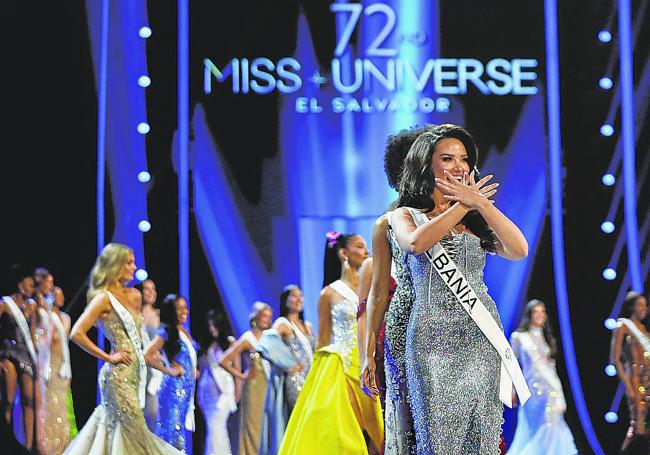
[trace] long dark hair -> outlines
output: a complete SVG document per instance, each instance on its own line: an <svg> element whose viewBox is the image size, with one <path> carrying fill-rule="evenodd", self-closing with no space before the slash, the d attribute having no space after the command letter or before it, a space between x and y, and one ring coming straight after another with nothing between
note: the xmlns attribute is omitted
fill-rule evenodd
<svg viewBox="0 0 650 455"><path fill-rule="evenodd" d="M212 309L206 313L203 338L200 345L199 356L207 352L208 349L215 341L219 346L224 352L229 346L228 337L230 334L223 314ZM211 335L210 330L210 324L214 325L217 329L218 335L216 338Z"/></svg>
<svg viewBox="0 0 650 455"><path fill-rule="evenodd" d="M280 299L279 313L280 317L287 317L289 313L288 309L287 304L288 299L292 290L296 289L301 290L299 286L294 284L289 284L284 287L280 295L279 301ZM300 321L304 321L304 314L303 316L304 311L300 311L299 316Z"/></svg>
<svg viewBox="0 0 650 455"><path fill-rule="evenodd" d="M161 305L160 312L160 319L164 326L167 335L167 339L163 345L163 349L169 362L173 361L181 349L180 340L180 335L177 326L179 323L176 311L175 303L182 297L176 294L171 293L166 295Z"/></svg>
<svg viewBox="0 0 650 455"><path fill-rule="evenodd" d="M347 247L351 239L359 234L354 233L344 234L335 231L331 231L326 234L327 238L325 246L324 265L324 272L323 287L328 285L341 278L342 266L338 253L341 249Z"/></svg>
<svg viewBox="0 0 650 455"><path fill-rule="evenodd" d="M634 307L637 300L644 296L642 294L634 291L631 291L627 293L625 298L623 302L619 318L625 318L630 319L634 311ZM646 316L645 322L648 318Z"/></svg>
<svg viewBox="0 0 650 455"><path fill-rule="evenodd" d="M406 156L414 142L422 133L433 130L437 125L426 124L425 126L420 128L416 127L399 131L396 135L389 136L384 153L384 168L388 183L391 188L398 189L404 163Z"/></svg>
<svg viewBox="0 0 650 455"><path fill-rule="evenodd" d="M518 328L515 330L518 332L526 332L530 329L532 312L534 307L542 305L545 309L546 307L545 303L541 300L533 299L528 302L523 316ZM550 353L551 357L555 358L557 351L557 343L552 330L547 313L547 319L542 329L544 337L550 349Z"/></svg>
<svg viewBox="0 0 650 455"><path fill-rule="evenodd" d="M478 159L478 150L472 136L463 128L457 125L445 124L436 126L431 126L415 140L404 160L402 172L398 187L399 194L398 207L410 207L430 211L435 207L431 196L435 188L435 178L431 164L436 145L442 140L454 138L462 142L467 152L470 171L474 170L476 180L480 179L476 166ZM461 221L471 232L480 238L483 249L495 253L497 238L483 217L477 211L473 210L465 215Z"/></svg>

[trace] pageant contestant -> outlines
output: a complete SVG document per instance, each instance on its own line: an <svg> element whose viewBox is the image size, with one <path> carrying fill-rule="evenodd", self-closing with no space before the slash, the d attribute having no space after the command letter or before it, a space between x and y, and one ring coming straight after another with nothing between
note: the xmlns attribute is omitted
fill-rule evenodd
<svg viewBox="0 0 650 455"><path fill-rule="evenodd" d="M360 267L369 254L364 238L355 234L344 235L336 232L329 232L326 241L324 286L318 302L319 326L317 348L310 372L290 418L279 454L335 453L340 454L361 454L369 452L363 432L369 437L368 446L373 453L378 453L383 440L383 421L378 400L367 397L362 391L359 379L360 371L357 335L357 314L359 302L357 293Z"/></svg>
<svg viewBox="0 0 650 455"><path fill-rule="evenodd" d="M228 455L232 453L227 425L230 415L237 410L235 394L235 383L233 377L220 364L224 354L224 350L228 348L227 334L223 326L222 319L214 310L210 310L207 314L208 337L201 347L199 359L200 373L197 388L198 403L204 415L206 427L206 434L204 455Z"/></svg>
<svg viewBox="0 0 650 455"><path fill-rule="evenodd" d="M511 336L511 342L514 354L518 359L532 394L526 405L519 408L515 436L508 451L510 455L526 454L535 455L568 455L578 453L572 434L564 419L566 404L563 389L555 368L556 343L547 316L545 304L538 300L531 300L527 305L525 313L518 328Z"/></svg>
<svg viewBox="0 0 650 455"><path fill-rule="evenodd" d="M648 314L648 302L645 296L635 292L629 292L625 299L621 316L618 320L618 325L613 333L611 348L611 363L615 365L619 378L625 387L630 417L630 424L625 438L621 448L620 454L650 453L650 439L648 425L650 420L647 409L650 396L650 335L644 323Z"/></svg>
<svg viewBox="0 0 650 455"><path fill-rule="evenodd" d="M315 345L315 339L312 324L304 320L303 313L303 297L302 290L297 285L287 285L280 295L280 316L273 325L288 346L300 367L294 372L286 375L284 390L285 394L284 398L288 416L290 416L311 367Z"/></svg>
<svg viewBox="0 0 650 455"><path fill-rule="evenodd" d="M152 340L156 337L160 327L160 310L156 307L157 293L155 281L148 279L134 286L142 292L142 313L144 320L144 329L142 334L144 350L147 350ZM158 392L162 382L163 374L160 370L148 366L147 371L147 381L144 413L148 428L153 432L155 432L158 411Z"/></svg>
<svg viewBox="0 0 650 455"><path fill-rule="evenodd" d="M150 365L165 373L158 395L158 412L156 428L156 434L181 451L186 451L186 430L193 432L195 428L194 411L194 394L198 364L196 344L191 335L184 326L188 319L189 313L186 298L174 294L168 294L162 302L160 317L163 326L146 351L145 358ZM162 349L172 369L164 365L156 355Z"/></svg>
<svg viewBox="0 0 650 455"><path fill-rule="evenodd" d="M25 437L24 441L26 449L32 449L34 440L35 417L36 375L37 355L33 340L33 324L36 312L36 305L32 298L34 291L34 281L30 272L20 267L14 267L11 272L11 284L16 292L10 296L4 296L0 301L0 361L2 365L3 390L1 394L3 417L10 428L20 424L12 422L14 406L17 389L20 388L20 400L22 409L24 432Z"/></svg>
<svg viewBox="0 0 650 455"><path fill-rule="evenodd" d="M269 363L258 353L259 343L263 331L271 328L273 313L272 309L268 304L256 301L249 315L251 330L245 332L225 353L221 361L220 365L236 378L245 381L240 402L240 420L239 451L240 455L257 454L260 448L263 428L262 424L268 383L268 376L270 369ZM234 360L243 353L248 353L247 372L243 373L233 366Z"/></svg>
<svg viewBox="0 0 650 455"><path fill-rule="evenodd" d="M406 157L399 185L398 208L390 215L390 225L403 254L399 255L413 282L414 300L406 332L405 366L409 399L413 416L418 454L444 454L493 453L498 451L503 410L500 401L511 406L513 382L523 405L530 394L524 378L503 332L496 306L482 280L486 251L514 260L525 258L528 248L526 240L518 228L494 206L490 198L499 184L486 185L491 175L475 183L473 170L477 159L477 150L472 138L462 127L442 124L433 131L423 133L417 138Z"/></svg>
<svg viewBox="0 0 650 455"><path fill-rule="evenodd" d="M65 453L77 455L98 454L127 454L131 455L180 454L178 450L153 434L147 428L142 410L145 399L146 368L140 335L143 319L140 313L141 297L139 290L125 287L133 278L136 268L133 250L121 244L111 243L106 245L97 259L91 273L87 307L73 327L71 333L71 339L88 353L104 361L98 380L101 394L101 402ZM99 325L111 344L111 353L107 354L88 338L87 333L95 323Z"/></svg>
<svg viewBox="0 0 650 455"><path fill-rule="evenodd" d="M404 266L403 255L390 231L389 212L377 219L373 232L373 249L372 268L368 263L368 271L372 276L367 302L366 330L364 366L362 370L362 378L365 388L373 395L383 397L385 392L385 439L384 454L412 454L417 453L406 384L406 373L404 367L404 354L406 342L406 330L413 300L413 290L410 276ZM384 166L389 186L397 190L405 158L413 143L421 133L432 129L436 125L428 125L419 129L402 130L396 135L389 138L384 155Z"/></svg>
<svg viewBox="0 0 650 455"><path fill-rule="evenodd" d="M70 389L72 374L68 344L68 336L71 325L70 317L62 311L65 299L62 289L54 286L52 294L53 300L52 308L42 322L48 326L44 328L44 334L39 345L39 358L44 360L40 370L39 382L41 399L38 408L38 446L42 455L60 455L68 445L71 439L71 424L68 413L68 397Z"/></svg>

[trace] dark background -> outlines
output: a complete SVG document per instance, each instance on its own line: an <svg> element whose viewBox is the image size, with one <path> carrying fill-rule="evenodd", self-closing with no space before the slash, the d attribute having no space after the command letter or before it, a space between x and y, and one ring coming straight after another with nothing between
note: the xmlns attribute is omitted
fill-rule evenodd
<svg viewBox="0 0 650 455"><path fill-rule="evenodd" d="M4 292L10 292L4 271L17 262L49 268L66 294L71 315L76 318L83 309L86 278L96 256L95 207L97 104L84 1L30 2L7 0L0 15L0 53L3 57L0 75L3 149L0 159L2 175L0 262ZM606 138L597 133L608 112L613 93L598 89L597 80L603 75L612 51L616 54L616 39L606 46L595 39L612 12L611 1L585 7L584 2L561 2L559 11L563 155L566 175L564 180L566 265L576 353L591 418L606 454L616 452L625 434L627 414L624 404L619 410L620 422L611 426L603 421L618 381L603 374L608 358L610 334L603 325L615 299L626 264L625 252L620 259L618 280L609 282L601 279L601 271L609 261L616 237L604 235L599 227L609 208L615 187L604 187L599 180L610 162L617 135ZM147 138L148 164L156 183L148 194L149 219L160 228L144 235L149 273L159 285L159 295L176 290L178 279L178 244L161 243L160 231L177 229L176 180L169 152L176 119L176 5L172 2L157 3L149 8L150 25L156 32L148 42L148 65L153 84L147 93L147 109L152 132ZM499 28L508 28L506 37L521 36L505 44L513 55L544 55L543 31L528 24L543 24L541 5L521 7L519 2L505 2L487 9L482 2L445 2L441 11L441 33L452 34L454 39L443 40L443 55L454 56L471 47L473 56L491 55L479 38ZM213 49L193 48L193 59L207 54L224 57L254 51L254 43L227 38L235 35L234 24L243 24L272 42L278 54L290 55L297 2L280 2L275 15L262 9L265 2L229 2L227 14L211 14L214 2L192 2L192 34L212 25L221 46ZM207 307L220 307L219 296L192 224L191 267L192 299L192 332L202 335L201 316ZM559 336L552 267L549 227L548 221L535 261L527 297L545 300L555 332ZM94 360L74 346L72 350L74 376L73 387L79 427L85 422L95 404L96 370ZM494 144L481 143L482 131L498 131L506 142L520 107L514 99L512 109L495 116L485 98L483 104L466 105L468 127L474 132L483 151ZM248 153L244 164L232 156L229 162L247 200L254 204L258 196L258 179L244 179L245 172L260 166L264 157ZM221 142L244 141L254 151L256 141L275 137L277 114L251 136L249 124L240 124L218 138ZM573 405L561 351L557 363L569 405L566 418L582 451L590 453ZM640 27L635 56L635 81L639 78L648 54L650 20L637 17ZM637 153L638 169L648 157L648 124L642 120ZM640 223L648 210L648 184L643 185L638 203ZM269 114L275 110L275 98L249 97L246 103L266 103ZM317 48L325 54L331 43L325 31ZM112 231L109 189L107 196L107 239ZM329 2L312 2L310 7L315 18ZM199 427L195 437L195 450L201 446L203 435ZM616 217L616 226L623 226L622 205ZM615 63L612 77L616 80L619 66ZM616 38L616 15L611 32ZM620 131L619 115L613 127ZM199 99L193 86L193 103ZM633 2L635 12L641 2Z"/></svg>

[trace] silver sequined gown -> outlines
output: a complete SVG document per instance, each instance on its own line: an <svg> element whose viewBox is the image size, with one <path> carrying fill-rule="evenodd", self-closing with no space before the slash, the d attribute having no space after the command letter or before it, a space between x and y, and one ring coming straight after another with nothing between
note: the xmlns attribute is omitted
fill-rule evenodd
<svg viewBox="0 0 650 455"><path fill-rule="evenodd" d="M386 315L386 335L384 352L386 384L385 427L385 435L384 454L389 455L407 455L417 453L413 425L413 419L409 404L405 366L406 334L414 298L413 284L406 263L406 254L402 251L389 225L388 234L392 258L395 265L397 286Z"/></svg>
<svg viewBox="0 0 650 455"><path fill-rule="evenodd" d="M407 329L405 362L409 394L419 455L453 455L498 454L503 408L498 397L500 370L500 356L461 306L431 265L425 254L406 256L406 266L413 281L414 301ZM464 274L494 319L501 325L495 303L488 294L482 277L486 254L477 237L467 233L449 235L442 240L442 244Z"/></svg>
<svg viewBox="0 0 650 455"><path fill-rule="evenodd" d="M111 344L112 351L128 352L133 360L129 366L122 363L114 365L107 362L102 366L98 380L101 393L101 401L87 422L65 452L65 454L79 455L119 455L123 454L134 455L174 455L182 453L150 432L146 424L139 402L138 390L139 386L139 365L133 346L120 317L114 310L104 319L98 319L98 323ZM134 315L137 333L143 323L142 315Z"/></svg>

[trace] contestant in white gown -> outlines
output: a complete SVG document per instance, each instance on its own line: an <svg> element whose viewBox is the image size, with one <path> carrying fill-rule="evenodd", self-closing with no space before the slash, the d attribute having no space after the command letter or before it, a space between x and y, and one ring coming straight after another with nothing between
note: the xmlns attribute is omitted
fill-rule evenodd
<svg viewBox="0 0 650 455"><path fill-rule="evenodd" d="M532 395L525 405L519 407L516 433L507 455L571 455L577 453L573 436L564 419L566 404L561 383L556 372L554 356L556 351L556 344L547 320L545 304L538 300L531 300L527 305L525 313L519 328L511 335L511 345L518 359Z"/></svg>

